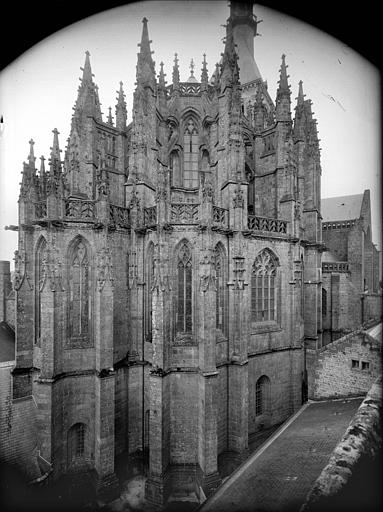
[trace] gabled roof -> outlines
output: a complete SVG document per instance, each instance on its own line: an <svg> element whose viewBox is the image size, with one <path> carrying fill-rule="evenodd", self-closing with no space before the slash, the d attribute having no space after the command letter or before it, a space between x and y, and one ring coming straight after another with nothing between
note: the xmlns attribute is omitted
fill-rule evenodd
<svg viewBox="0 0 383 512"><path fill-rule="evenodd" d="M359 219L361 214L361 208L364 194L356 194L358 195L338 196L339 197L326 198L321 200L321 211L323 222Z"/></svg>

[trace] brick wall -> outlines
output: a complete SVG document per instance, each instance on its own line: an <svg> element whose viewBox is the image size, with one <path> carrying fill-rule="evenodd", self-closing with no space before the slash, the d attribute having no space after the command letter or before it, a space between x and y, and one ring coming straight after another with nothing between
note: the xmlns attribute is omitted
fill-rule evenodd
<svg viewBox="0 0 383 512"><path fill-rule="evenodd" d="M381 372L381 349L379 344L370 340L360 331L356 331L337 340L316 351L307 349L307 360L309 392L309 399L324 399L349 396L358 396L367 393L373 382Z"/></svg>

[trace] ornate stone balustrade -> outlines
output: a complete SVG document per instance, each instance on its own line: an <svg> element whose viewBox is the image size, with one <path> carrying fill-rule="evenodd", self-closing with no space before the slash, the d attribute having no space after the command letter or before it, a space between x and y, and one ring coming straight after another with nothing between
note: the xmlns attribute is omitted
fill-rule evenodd
<svg viewBox="0 0 383 512"><path fill-rule="evenodd" d="M229 224L229 212L227 209L216 206L213 206L213 224L219 227L226 228L228 228Z"/></svg>
<svg viewBox="0 0 383 512"><path fill-rule="evenodd" d="M322 222L322 230L341 229L346 229L350 228L354 226L356 221L354 220L350 220L346 221L326 222Z"/></svg>
<svg viewBox="0 0 383 512"><path fill-rule="evenodd" d="M110 204L109 209L110 218L113 223L117 225L125 228L130 226L130 220L129 209L123 207Z"/></svg>
<svg viewBox="0 0 383 512"><path fill-rule="evenodd" d="M93 221L95 216L95 206L94 201L73 199L69 199L65 201L65 216L67 220Z"/></svg>
<svg viewBox="0 0 383 512"><path fill-rule="evenodd" d="M287 221L271 218L262 217L249 215L248 218L248 229L252 231L264 231L277 233L282 234L287 234Z"/></svg>
<svg viewBox="0 0 383 512"><path fill-rule="evenodd" d="M42 219L47 217L47 202L45 201L35 202L35 215L37 219Z"/></svg>
<svg viewBox="0 0 383 512"><path fill-rule="evenodd" d="M198 204L182 203L172 203L171 205L170 218L170 222L178 224L198 224L198 210L199 206Z"/></svg>
<svg viewBox="0 0 383 512"><path fill-rule="evenodd" d="M322 262L322 272L350 272L349 267L349 263L345 262Z"/></svg>
<svg viewBox="0 0 383 512"><path fill-rule="evenodd" d="M157 221L157 210L156 206L151 206L153 207L146 207L143 212L144 214L144 225L147 227L151 226L156 225Z"/></svg>

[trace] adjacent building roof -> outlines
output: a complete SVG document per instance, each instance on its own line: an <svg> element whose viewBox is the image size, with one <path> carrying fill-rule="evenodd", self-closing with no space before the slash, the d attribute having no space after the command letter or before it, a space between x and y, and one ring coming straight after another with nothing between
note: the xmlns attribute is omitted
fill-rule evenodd
<svg viewBox="0 0 383 512"><path fill-rule="evenodd" d="M321 211L323 222L359 219L361 214L361 210L364 194L356 194L358 195L338 196L339 197L326 198L321 200Z"/></svg>
<svg viewBox="0 0 383 512"><path fill-rule="evenodd" d="M15 360L15 334L13 330L7 323L3 321L4 322L0 322L0 362L12 361Z"/></svg>

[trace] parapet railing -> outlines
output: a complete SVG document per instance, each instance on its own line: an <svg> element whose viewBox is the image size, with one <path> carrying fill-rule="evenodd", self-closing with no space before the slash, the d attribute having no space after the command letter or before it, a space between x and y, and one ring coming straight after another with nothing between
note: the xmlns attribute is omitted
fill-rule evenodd
<svg viewBox="0 0 383 512"><path fill-rule="evenodd" d="M287 221L273 218L262 217L258 216L250 215L248 217L248 229L251 231L258 231L273 232L283 234L287 234Z"/></svg>
<svg viewBox="0 0 383 512"><path fill-rule="evenodd" d="M322 272L350 272L349 267L349 263L347 262L322 262Z"/></svg>
<svg viewBox="0 0 383 512"><path fill-rule="evenodd" d="M346 221L326 222L322 222L322 230L341 229L345 229L350 228L354 226L356 222L356 220L350 220Z"/></svg>
<svg viewBox="0 0 383 512"><path fill-rule="evenodd" d="M198 211L199 207L199 204L187 203L171 203L170 216L170 222L177 224L197 224L199 219Z"/></svg>
<svg viewBox="0 0 383 512"><path fill-rule="evenodd" d="M213 205L213 224L218 227L224 228L228 228L229 226L229 210L227 209L216 206Z"/></svg>

